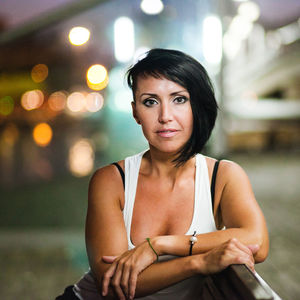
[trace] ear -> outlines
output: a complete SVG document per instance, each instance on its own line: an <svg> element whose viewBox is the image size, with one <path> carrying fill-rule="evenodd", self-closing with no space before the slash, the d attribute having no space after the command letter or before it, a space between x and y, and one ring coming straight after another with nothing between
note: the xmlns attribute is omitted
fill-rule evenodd
<svg viewBox="0 0 300 300"><path fill-rule="evenodd" d="M140 124L140 121L137 115L136 106L136 104L133 100L131 103L132 109L132 113L135 120L136 120L137 124Z"/></svg>

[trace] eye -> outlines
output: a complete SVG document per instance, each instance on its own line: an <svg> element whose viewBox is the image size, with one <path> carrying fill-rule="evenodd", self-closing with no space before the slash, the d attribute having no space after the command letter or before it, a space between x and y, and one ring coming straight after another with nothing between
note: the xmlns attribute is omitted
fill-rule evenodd
<svg viewBox="0 0 300 300"><path fill-rule="evenodd" d="M143 101L143 104L148 107L150 107L158 103L157 102L155 99L147 99Z"/></svg>
<svg viewBox="0 0 300 300"><path fill-rule="evenodd" d="M178 96L180 97L177 97L173 100L175 103L182 104L188 101L187 97L183 96Z"/></svg>

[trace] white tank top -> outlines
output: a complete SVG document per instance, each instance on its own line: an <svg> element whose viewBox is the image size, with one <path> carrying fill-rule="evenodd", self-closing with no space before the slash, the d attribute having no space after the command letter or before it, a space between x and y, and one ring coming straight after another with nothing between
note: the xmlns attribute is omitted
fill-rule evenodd
<svg viewBox="0 0 300 300"><path fill-rule="evenodd" d="M196 154L196 161L195 184L194 209L192 221L186 235L192 235L195 230L199 234L211 232L217 230L215 224L212 207L208 170L205 158L202 154ZM146 150L144 152L125 158L125 201L123 215L127 234L128 244L128 250L136 247L132 244L130 235L133 210L140 167L142 158ZM139 298L142 300L199 300L202 292L202 284L203 279L201 275L197 275L187 279L157 292L151 295ZM74 285L74 291L79 298L85 300L97 300L104 299L96 289L95 282L90 270L78 283ZM174 259L174 256L166 255L159 258L160 261Z"/></svg>

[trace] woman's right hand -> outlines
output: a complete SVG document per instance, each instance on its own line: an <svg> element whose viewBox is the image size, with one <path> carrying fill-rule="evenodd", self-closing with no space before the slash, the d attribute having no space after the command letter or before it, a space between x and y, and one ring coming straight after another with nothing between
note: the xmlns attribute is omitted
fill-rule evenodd
<svg viewBox="0 0 300 300"><path fill-rule="evenodd" d="M206 275L220 272L230 265L235 264L244 264L248 266L254 272L254 263L255 263L253 255L259 250L259 245L250 245L246 246L234 238L233 238L228 241L213 249L201 255L203 258L203 264L197 265L198 271L202 274Z"/></svg>
<svg viewBox="0 0 300 300"><path fill-rule="evenodd" d="M119 299L133 299L135 294L137 279L138 275L146 268L150 265L155 262L156 256L154 252L150 247L147 241L146 241L132 249L127 251L118 257L104 256L102 257L103 261L107 263L111 263L111 265L104 274L102 282L102 295L105 296L107 295L109 286L113 287L115 293Z"/></svg>

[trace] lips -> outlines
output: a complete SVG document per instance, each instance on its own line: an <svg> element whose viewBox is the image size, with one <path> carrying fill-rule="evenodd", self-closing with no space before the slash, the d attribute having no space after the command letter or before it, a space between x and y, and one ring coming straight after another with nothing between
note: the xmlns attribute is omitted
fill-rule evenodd
<svg viewBox="0 0 300 300"><path fill-rule="evenodd" d="M157 134L161 137L172 137L176 135L178 131L179 130L173 129L163 129L158 131L157 130Z"/></svg>

